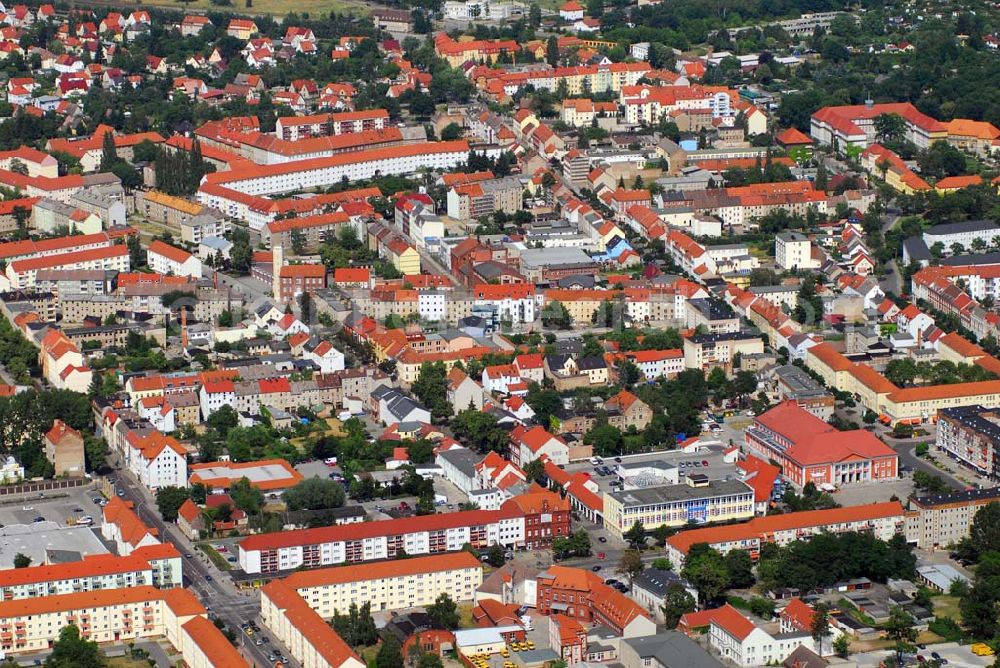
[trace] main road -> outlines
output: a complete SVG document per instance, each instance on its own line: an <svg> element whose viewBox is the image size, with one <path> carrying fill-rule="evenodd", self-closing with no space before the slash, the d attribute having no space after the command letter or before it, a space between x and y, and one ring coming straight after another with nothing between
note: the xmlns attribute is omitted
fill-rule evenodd
<svg viewBox="0 0 1000 668"><path fill-rule="evenodd" d="M183 556L183 570L187 588L194 592L209 611L210 617L219 619L237 635L236 643L242 653L253 665L261 667L274 665L274 661L268 659L269 647L280 648L286 659L285 666L296 665L287 661L288 651L273 639L270 645L257 646L241 629L241 624L258 619L260 610L259 593L256 589L239 590L227 573L217 568L206 555L195 547L179 530L174 524L163 521L150 494L125 471L118 468L116 486L125 493L124 498L133 502L137 514L146 525L157 530L161 540L171 543ZM262 628L265 635L269 632Z"/></svg>

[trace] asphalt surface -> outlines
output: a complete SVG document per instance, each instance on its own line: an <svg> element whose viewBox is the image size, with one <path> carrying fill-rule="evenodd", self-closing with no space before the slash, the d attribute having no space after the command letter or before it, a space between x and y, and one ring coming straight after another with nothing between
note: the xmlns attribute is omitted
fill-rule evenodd
<svg viewBox="0 0 1000 668"><path fill-rule="evenodd" d="M161 539L174 545L180 553L185 555L183 566L187 588L194 593L208 610L210 618L218 618L237 635L236 644L245 658L256 666L273 666L274 662L268 659L267 646L256 646L251 638L240 631L240 624L254 620L260 624L259 615L260 607L258 591L254 589L244 590L237 589L228 574L220 570L180 532L176 525L164 522L160 517L153 497L124 470L118 470L116 486L125 492L125 498L133 502L138 515L146 525L158 530ZM261 625L264 634L271 638L270 646L280 649L285 657L290 657L290 652L274 640L274 635ZM286 661L285 666L296 666L295 661Z"/></svg>

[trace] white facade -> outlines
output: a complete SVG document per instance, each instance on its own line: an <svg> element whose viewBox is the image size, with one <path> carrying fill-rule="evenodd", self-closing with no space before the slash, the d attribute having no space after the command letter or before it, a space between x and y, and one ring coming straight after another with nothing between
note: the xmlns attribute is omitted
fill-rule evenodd
<svg viewBox="0 0 1000 668"><path fill-rule="evenodd" d="M206 419L224 405L234 406L236 401L236 396L231 382L225 390L208 390L203 386L199 391L199 395L202 419Z"/></svg>
<svg viewBox="0 0 1000 668"><path fill-rule="evenodd" d="M777 268L785 270L796 269L814 269L819 267L819 261L812 258L812 245L809 239L803 235L795 232L785 232L777 235L775 239L775 263Z"/></svg>
<svg viewBox="0 0 1000 668"><path fill-rule="evenodd" d="M418 555L459 551L467 544L484 547L495 544L506 546L516 546L525 542L525 527L524 516L510 517L495 517L485 523L448 527L433 531L421 530L403 533L399 542L393 537L384 535L365 537L356 541L333 537L324 542L292 545L277 545L272 549L257 547L254 540L265 536L249 538L239 545L239 564L244 571L251 574L295 569L303 564L308 553L311 566L329 566L352 562L392 559L400 548L410 555ZM466 511L480 514L486 511ZM390 537L394 543L390 551ZM249 540L252 546L244 547Z"/></svg>
<svg viewBox="0 0 1000 668"><path fill-rule="evenodd" d="M757 626L746 636L741 638L737 633L730 631L713 621L710 627L709 637L710 643L725 659L745 668L781 663L799 646L809 647L814 644L810 634L802 633L787 635L773 636Z"/></svg>

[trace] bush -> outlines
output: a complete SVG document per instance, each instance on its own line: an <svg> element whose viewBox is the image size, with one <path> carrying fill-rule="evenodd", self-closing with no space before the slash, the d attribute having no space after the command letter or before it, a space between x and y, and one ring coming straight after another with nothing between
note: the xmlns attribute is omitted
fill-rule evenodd
<svg viewBox="0 0 1000 668"><path fill-rule="evenodd" d="M963 637L962 631L958 624L951 617L943 616L935 619L930 623L928 627L930 631L942 637L945 642L960 642Z"/></svg>

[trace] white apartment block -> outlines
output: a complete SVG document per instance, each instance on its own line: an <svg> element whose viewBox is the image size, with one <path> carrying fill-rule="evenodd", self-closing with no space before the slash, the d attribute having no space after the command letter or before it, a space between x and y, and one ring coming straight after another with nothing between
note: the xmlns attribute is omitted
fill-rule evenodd
<svg viewBox="0 0 1000 668"><path fill-rule="evenodd" d="M440 594L445 593L458 602L474 599L476 590L482 584L482 564L471 553L463 552L393 561L293 573L284 581L299 593L322 618L332 618L335 612L346 611L352 604L360 606L369 601L373 611L395 610L432 604Z"/></svg>
<svg viewBox="0 0 1000 668"><path fill-rule="evenodd" d="M775 239L775 258L776 267L783 270L800 269L814 269L820 267L819 260L812 258L812 245L808 237L800 233L794 232L784 232L777 235Z"/></svg>

